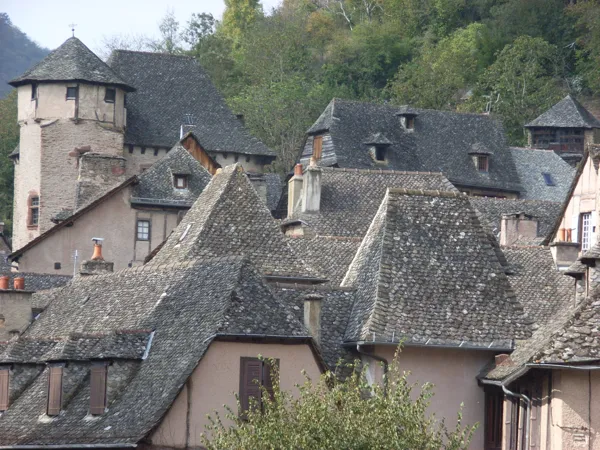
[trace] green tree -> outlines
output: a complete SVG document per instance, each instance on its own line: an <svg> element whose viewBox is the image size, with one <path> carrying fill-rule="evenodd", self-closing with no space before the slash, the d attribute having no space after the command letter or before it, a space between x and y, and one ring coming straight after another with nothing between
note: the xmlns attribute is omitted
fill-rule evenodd
<svg viewBox="0 0 600 450"><path fill-rule="evenodd" d="M522 126L549 108L566 93L560 82L562 70L557 48L540 38L521 36L502 50L495 61L481 77L471 100L463 107L467 110L491 112L501 118L510 142L516 145L525 144L525 136Z"/></svg>
<svg viewBox="0 0 600 450"><path fill-rule="evenodd" d="M223 21L220 31L232 40L236 45L239 44L243 34L257 19L263 16L262 6L259 0L225 0L225 10L223 14Z"/></svg>
<svg viewBox="0 0 600 450"><path fill-rule="evenodd" d="M160 38L151 42L150 47L156 52L172 54L179 53L183 50L181 48L182 37L179 30L179 23L176 18L173 10L168 10L159 23Z"/></svg>
<svg viewBox="0 0 600 450"><path fill-rule="evenodd" d="M209 450L276 449L305 450L312 449L332 450L345 449L413 449L430 450L449 449L456 450L468 448L474 427L462 427L460 411L458 415L458 423L454 430L448 431L443 422L439 422L426 411L433 393L432 386L427 384L417 391L416 386L410 384L395 362L391 366L386 378L387 388L368 384L364 368L360 370L358 362L350 369L356 369L345 381L339 381L331 373L327 373L313 383L309 378L299 389L299 395L295 397L279 388L277 372L273 375L274 394L271 400L267 391L263 389L263 409L251 408L242 421L236 411L229 411L226 417L234 423L234 427L225 427L217 413L207 430L210 440L204 434L204 444Z"/></svg>
<svg viewBox="0 0 600 450"><path fill-rule="evenodd" d="M573 46L576 50L576 64L577 74L581 81L581 87L596 93L600 92L600 0L592 0L585 2L579 2L569 8L568 12L570 17L576 21L576 39Z"/></svg>
<svg viewBox="0 0 600 450"><path fill-rule="evenodd" d="M5 230L10 233L12 220L13 192L13 174L14 170L13 163L7 156L15 149L19 141L19 127L17 121L17 90L13 89L6 98L0 100L0 220L5 222Z"/></svg>
<svg viewBox="0 0 600 450"><path fill-rule="evenodd" d="M400 103L407 103L425 108L442 109L454 108L458 102L462 93L474 85L478 75L485 67L485 52L482 51L486 36L486 28L483 24L475 23L463 29L459 29L436 45L428 45L424 47L419 57L402 67L388 87L388 92L394 101Z"/></svg>

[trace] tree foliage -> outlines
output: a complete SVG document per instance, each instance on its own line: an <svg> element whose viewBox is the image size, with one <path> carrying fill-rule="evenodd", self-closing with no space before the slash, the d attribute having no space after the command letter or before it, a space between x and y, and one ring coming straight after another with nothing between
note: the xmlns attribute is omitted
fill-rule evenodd
<svg viewBox="0 0 600 450"><path fill-rule="evenodd" d="M0 100L0 220L6 223L5 230L10 234L12 219L13 189L13 177L14 167L12 162L8 156L15 148L19 141L19 127L17 121L17 91L13 89L6 98Z"/></svg>
<svg viewBox="0 0 600 450"><path fill-rule="evenodd" d="M328 372L318 380L306 379L305 383L298 387L298 396L280 389L277 371L272 375L273 398L263 388L263 409L251 408L242 420L236 411L229 410L226 417L234 426L225 426L218 413L213 417L205 435L203 444L210 450L275 449L311 449L334 450L385 449L456 450L467 449L475 426L462 426L460 410L457 414L457 426L449 431L443 422L428 414L427 409L433 393L433 385L426 384L419 388L408 381L407 374L401 372L396 358L386 376L386 389L377 384L371 386L366 379L366 369L356 362L350 366L351 375L341 382Z"/></svg>

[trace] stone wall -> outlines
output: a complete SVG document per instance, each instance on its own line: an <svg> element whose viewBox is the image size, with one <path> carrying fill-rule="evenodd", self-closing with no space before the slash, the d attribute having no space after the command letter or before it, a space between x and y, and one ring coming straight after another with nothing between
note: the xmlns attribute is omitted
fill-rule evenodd
<svg viewBox="0 0 600 450"><path fill-rule="evenodd" d="M164 148L143 147L130 145L124 145L123 154L127 161L127 177L140 174L166 155L170 149Z"/></svg>
<svg viewBox="0 0 600 450"><path fill-rule="evenodd" d="M31 296L33 292L14 290L0 290L0 341L7 341L16 333L20 334L30 323L32 319Z"/></svg>
<svg viewBox="0 0 600 450"><path fill-rule="evenodd" d="M126 159L120 156L109 155L93 153L85 153L79 160L79 173L76 196L76 209L83 207L118 185L125 181L126 165Z"/></svg>

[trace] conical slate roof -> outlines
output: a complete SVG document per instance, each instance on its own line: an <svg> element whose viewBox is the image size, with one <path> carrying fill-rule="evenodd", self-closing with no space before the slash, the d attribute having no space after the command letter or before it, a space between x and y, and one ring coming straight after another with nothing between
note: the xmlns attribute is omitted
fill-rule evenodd
<svg viewBox="0 0 600 450"><path fill-rule="evenodd" d="M525 125L526 128L533 127L579 128L600 128L600 121L597 119L574 98L568 94L565 98L531 122Z"/></svg>
<svg viewBox="0 0 600 450"><path fill-rule="evenodd" d="M152 260L150 264L162 264L208 257L243 256L249 258L264 275L275 277L316 278L314 270L310 268L297 256L264 203L239 165L235 164L223 169L215 175L176 229L172 233L163 247Z"/></svg>
<svg viewBox="0 0 600 450"><path fill-rule="evenodd" d="M33 82L50 81L77 81L95 84L103 84L119 86L127 91L136 90L124 80L76 37L71 37L59 47L53 51L40 62L22 75L10 81L9 84L15 87Z"/></svg>

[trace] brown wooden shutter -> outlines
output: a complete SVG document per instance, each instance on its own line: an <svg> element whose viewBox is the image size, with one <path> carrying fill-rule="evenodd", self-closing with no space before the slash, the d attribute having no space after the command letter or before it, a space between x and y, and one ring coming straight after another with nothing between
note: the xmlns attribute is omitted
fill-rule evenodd
<svg viewBox="0 0 600 450"><path fill-rule="evenodd" d="M250 399L254 397L257 407L261 407L261 394L260 387L263 382L263 363L257 358L251 358L241 357L240 391L239 394L242 411L248 411L251 401Z"/></svg>
<svg viewBox="0 0 600 450"><path fill-rule="evenodd" d="M271 399L275 398L274 397L274 393L272 379L272 375L273 373L271 365L271 361L265 359L263 366L263 385L268 393ZM276 366L279 367L279 360L274 360Z"/></svg>
<svg viewBox="0 0 600 450"><path fill-rule="evenodd" d="M322 156L322 143L323 137L321 136L315 136L313 139L313 156L316 160L320 160Z"/></svg>
<svg viewBox="0 0 600 450"><path fill-rule="evenodd" d="M0 369L0 411L7 411L9 404L9 369Z"/></svg>
<svg viewBox="0 0 600 450"><path fill-rule="evenodd" d="M90 413L93 415L100 415L105 412L106 404L107 367L105 363L95 364L91 365L90 388Z"/></svg>
<svg viewBox="0 0 600 450"><path fill-rule="evenodd" d="M63 366L50 366L48 370L48 388L47 415L52 416L58 415L60 412L62 404L62 388Z"/></svg>

